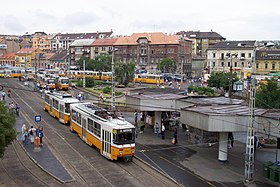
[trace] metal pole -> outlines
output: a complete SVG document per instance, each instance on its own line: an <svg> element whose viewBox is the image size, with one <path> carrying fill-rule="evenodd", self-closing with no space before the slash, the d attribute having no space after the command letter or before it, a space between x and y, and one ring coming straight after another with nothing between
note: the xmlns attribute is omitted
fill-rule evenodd
<svg viewBox="0 0 280 187"><path fill-rule="evenodd" d="M112 57L112 64L111 62L112 68L112 110L115 114L115 88L114 73L115 75L114 70L115 72L114 67L114 50L115 50L113 46Z"/></svg>
<svg viewBox="0 0 280 187"><path fill-rule="evenodd" d="M86 85L85 78L85 60L83 60L83 87L84 89Z"/></svg>
<svg viewBox="0 0 280 187"><path fill-rule="evenodd" d="M68 77L70 80L70 65L71 67L70 58L70 52L68 52L67 56L68 54L68 68L67 66L68 70L67 68L68 73Z"/></svg>
<svg viewBox="0 0 280 187"><path fill-rule="evenodd" d="M247 133L246 149L245 162L244 182L246 183L250 183L254 181L254 163L255 145L254 137L255 135L254 127L255 113L255 91L256 93L255 84L255 80L256 79L252 78L254 71L253 64L254 66L254 58L253 56L252 65L251 84L249 94L250 94L249 103L249 117Z"/></svg>

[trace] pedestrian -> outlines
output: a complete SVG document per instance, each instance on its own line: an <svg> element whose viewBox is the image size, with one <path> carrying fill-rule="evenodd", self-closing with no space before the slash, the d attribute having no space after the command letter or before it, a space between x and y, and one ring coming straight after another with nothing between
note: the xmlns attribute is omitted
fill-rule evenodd
<svg viewBox="0 0 280 187"><path fill-rule="evenodd" d="M165 137L165 128L164 124L162 124L161 131L162 138L164 141Z"/></svg>
<svg viewBox="0 0 280 187"><path fill-rule="evenodd" d="M6 93L3 89L2 94L2 99L4 102L6 94Z"/></svg>
<svg viewBox="0 0 280 187"><path fill-rule="evenodd" d="M44 136L43 129L44 128L40 127L38 136L40 139L40 146L44 145L43 144L43 138Z"/></svg>
<svg viewBox="0 0 280 187"><path fill-rule="evenodd" d="M135 111L134 116L135 128L138 128L138 123L137 125L138 119L138 115L137 111Z"/></svg>
<svg viewBox="0 0 280 187"><path fill-rule="evenodd" d="M159 135L159 130L160 132L159 128L159 125L157 121L155 127L155 132L158 137Z"/></svg>
<svg viewBox="0 0 280 187"><path fill-rule="evenodd" d="M26 131L27 133L27 137L28 135L27 128L25 124L23 124L21 130L22 138L22 142L25 143L26 143Z"/></svg>
<svg viewBox="0 0 280 187"><path fill-rule="evenodd" d="M254 138L254 150L256 151L257 146L259 148L260 147L259 143L259 139L255 133Z"/></svg>
<svg viewBox="0 0 280 187"><path fill-rule="evenodd" d="M28 129L27 127L24 131L23 136L23 144L24 142L27 146L28 144L28 140L29 132L28 134Z"/></svg>
<svg viewBox="0 0 280 187"><path fill-rule="evenodd" d="M31 144L34 144L36 129L32 126L31 126L28 133L29 133L29 136Z"/></svg>
<svg viewBox="0 0 280 187"><path fill-rule="evenodd" d="M172 143L175 145L177 144L177 127L176 129L175 127L174 132Z"/></svg>
<svg viewBox="0 0 280 187"><path fill-rule="evenodd" d="M228 137L228 145L230 149L233 148L234 139L233 134L232 132L229 132Z"/></svg>
<svg viewBox="0 0 280 187"><path fill-rule="evenodd" d="M15 111L16 111L16 115L19 116L19 112L20 108L18 104L16 104Z"/></svg>
<svg viewBox="0 0 280 187"><path fill-rule="evenodd" d="M8 97L11 98L11 89L9 88L7 92Z"/></svg>
<svg viewBox="0 0 280 187"><path fill-rule="evenodd" d="M259 142L259 148L264 148L265 140L263 137L260 137Z"/></svg>

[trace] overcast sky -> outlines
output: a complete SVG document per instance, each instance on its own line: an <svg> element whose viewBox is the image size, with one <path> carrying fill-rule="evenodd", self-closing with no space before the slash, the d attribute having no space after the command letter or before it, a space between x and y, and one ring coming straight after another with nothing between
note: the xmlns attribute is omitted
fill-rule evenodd
<svg viewBox="0 0 280 187"><path fill-rule="evenodd" d="M7 1L1 1L0 12L0 34L16 34L21 35L27 33L33 33L37 31L45 31L47 34L61 32L61 33L109 31L112 29L116 35L130 35L136 32L155 32L173 33L184 30L185 31L209 31L213 30L229 40L280 40L280 1L278 0L217 0L173 0L169 1L165 0L95 0L49 0L45 1L33 0L11 0Z"/></svg>

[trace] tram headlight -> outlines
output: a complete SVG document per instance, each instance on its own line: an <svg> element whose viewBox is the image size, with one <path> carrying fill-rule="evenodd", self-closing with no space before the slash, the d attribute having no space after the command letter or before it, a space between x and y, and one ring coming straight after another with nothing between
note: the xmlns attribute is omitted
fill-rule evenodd
<svg viewBox="0 0 280 187"><path fill-rule="evenodd" d="M118 152L120 153L121 156L123 153L123 151Z"/></svg>
<svg viewBox="0 0 280 187"><path fill-rule="evenodd" d="M134 155L135 152L135 149L131 149L131 151Z"/></svg>

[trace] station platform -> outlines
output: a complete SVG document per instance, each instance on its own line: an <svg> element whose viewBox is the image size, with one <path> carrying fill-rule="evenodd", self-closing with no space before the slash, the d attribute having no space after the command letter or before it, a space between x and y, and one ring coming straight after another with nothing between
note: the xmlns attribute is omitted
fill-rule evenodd
<svg viewBox="0 0 280 187"><path fill-rule="evenodd" d="M246 137L246 133L234 134L235 141L234 142L234 147L228 150L228 161L225 163L218 161L218 144L212 144L210 147L209 144L196 144L189 142L184 129L178 129L178 143L175 145L172 144L172 139L175 132L167 130L165 132L165 138L163 141L160 134L158 137L154 132L153 128L149 126L146 126L144 132L137 135L136 142L140 144L139 147L144 147L144 150L137 150L137 143L136 146L136 155L140 156L145 153L145 151L154 151L152 150L145 150L145 145L148 147L154 147L156 152L161 150L161 148L155 148L155 145L165 145L163 149L171 149L175 147L185 156L178 154L173 154L172 159L168 160L173 163L178 161L178 164L183 166L204 179L208 181L213 181L220 182L229 186L269 186L280 186L279 182L274 182L263 176L263 163L268 161L275 162L276 160L275 154L276 148L258 148L255 153L255 160L254 165L255 169L253 182L249 184L244 183L244 178ZM188 148L189 152L192 152L189 156L187 152L180 151L179 147L184 148ZM147 157L147 153L143 158Z"/></svg>
<svg viewBox="0 0 280 187"><path fill-rule="evenodd" d="M45 144L44 143L42 147L38 147L34 144L30 144L30 139L27 145L22 142L22 138L21 129L23 124L26 124L26 127L30 128L29 124L24 117L20 111L18 118L17 116L16 119L16 123L15 125L17 133L17 141L19 141L22 143L20 144L24 149L25 151L32 160L42 169L54 177L58 180L63 183L66 183L74 180L73 179L72 177L63 166L51 151L48 146L49 145ZM10 98L6 97L6 105L13 101ZM32 125L33 125L35 129L36 127L33 123Z"/></svg>

